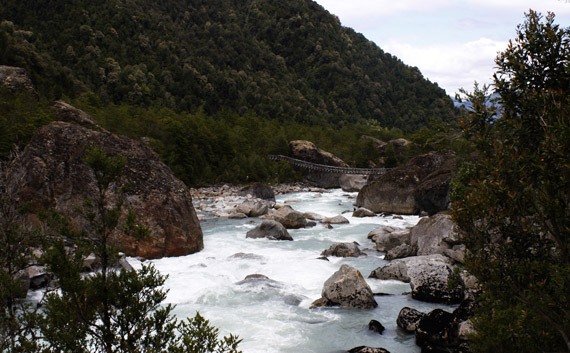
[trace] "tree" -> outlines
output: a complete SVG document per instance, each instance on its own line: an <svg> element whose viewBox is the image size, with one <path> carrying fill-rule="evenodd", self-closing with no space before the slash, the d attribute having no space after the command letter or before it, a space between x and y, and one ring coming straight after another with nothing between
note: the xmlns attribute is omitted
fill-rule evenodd
<svg viewBox="0 0 570 353"><path fill-rule="evenodd" d="M524 24L517 28L517 38L495 59L498 69L494 77L493 91L496 101L491 100L487 87L475 87L475 91L468 96L474 108L463 124L464 132L474 143L479 153L476 164L468 164L459 174L463 181L468 181L455 190L453 208L454 218L460 227L468 250L467 269L479 279L484 293L475 317L476 336L473 345L476 350L484 352L505 352L570 351L570 90L570 30L554 24L554 14L550 13L545 18L530 10Z"/></svg>
<svg viewBox="0 0 570 353"><path fill-rule="evenodd" d="M135 224L135 215L129 212L124 223L120 222L123 202L120 196L116 202L110 204L106 195L110 185L120 181L119 176L125 162L124 156L108 157L102 148L91 147L84 160L92 169L97 183L95 198L84 203L78 210L89 221L88 226L81 235L83 239L75 240L81 245L73 254L69 253L61 239L55 242L47 253L46 262L58 280L58 291L50 293L45 300L41 330L45 343L44 352L174 352L189 352L184 349L188 341L215 330L206 322L196 330L189 329L187 324L178 322L172 313L173 305L162 305L167 293L163 288L167 276L162 276L151 266L144 266L139 270L113 268L119 259L117 250L113 246L114 232L133 231L140 237L148 236L147 228ZM231 335L218 342L217 335L206 335L205 341L218 352L237 352L238 338ZM100 261L100 269L88 275L82 274L84 255L92 252Z"/></svg>

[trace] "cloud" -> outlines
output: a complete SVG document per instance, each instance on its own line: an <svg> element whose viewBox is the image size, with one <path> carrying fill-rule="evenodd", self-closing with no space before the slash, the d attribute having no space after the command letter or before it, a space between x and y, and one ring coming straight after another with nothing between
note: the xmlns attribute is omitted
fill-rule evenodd
<svg viewBox="0 0 570 353"><path fill-rule="evenodd" d="M472 90L475 80L481 84L489 84L495 69L494 60L498 52L503 50L508 46L506 42L493 40L488 38L481 38L477 40L464 43L446 44L439 44L420 47L397 41L390 41L383 46L384 50L398 57L405 63L412 66L417 66L426 78L433 82L437 82L439 86L445 89L447 93L452 96L462 88Z"/></svg>
<svg viewBox="0 0 570 353"><path fill-rule="evenodd" d="M441 8L453 6L454 1L450 0L432 0L428 1L422 0L354 0L350 1L342 0L315 0L332 13L347 19L362 18L368 18L372 17L377 18L403 13L410 11L436 11Z"/></svg>

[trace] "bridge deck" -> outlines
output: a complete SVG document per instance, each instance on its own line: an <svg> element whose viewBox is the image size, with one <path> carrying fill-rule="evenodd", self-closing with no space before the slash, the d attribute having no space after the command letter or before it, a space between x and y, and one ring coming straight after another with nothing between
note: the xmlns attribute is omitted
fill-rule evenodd
<svg viewBox="0 0 570 353"><path fill-rule="evenodd" d="M313 163L289 157L282 155L269 155L270 160L279 161L283 160L291 163L295 167L313 171L329 173L346 174L371 175L381 175L385 173L388 168L359 168L339 167Z"/></svg>

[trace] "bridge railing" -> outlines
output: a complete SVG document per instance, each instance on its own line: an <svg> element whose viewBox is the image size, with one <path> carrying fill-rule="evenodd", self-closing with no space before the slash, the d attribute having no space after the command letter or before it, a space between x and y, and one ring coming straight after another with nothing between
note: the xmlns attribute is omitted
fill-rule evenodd
<svg viewBox="0 0 570 353"><path fill-rule="evenodd" d="M320 164L313 163L298 159L282 155L268 155L269 159L276 161L284 160L290 163L295 167L313 171L329 173L346 174L371 175L381 175L385 173L388 168L356 168L344 167L332 166Z"/></svg>

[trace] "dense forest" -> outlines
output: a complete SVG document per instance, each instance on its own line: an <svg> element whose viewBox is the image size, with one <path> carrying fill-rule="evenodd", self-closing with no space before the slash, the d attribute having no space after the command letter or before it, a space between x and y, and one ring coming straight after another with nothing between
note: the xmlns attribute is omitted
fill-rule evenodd
<svg viewBox="0 0 570 353"><path fill-rule="evenodd" d="M262 0L169 0L156 2L148 0L54 1L5 0L0 8L0 64L25 67L31 73L37 87L47 98L74 97L86 92L92 92L106 105L110 103L165 108L180 112L194 113L200 110L209 115L226 111L306 124L331 124L335 127L372 120L384 127L396 127L408 132L427 126L430 121L452 122L456 114L452 102L443 89L425 79L417 68L408 66L349 28L342 27L338 19L311 0L277 2Z"/></svg>

